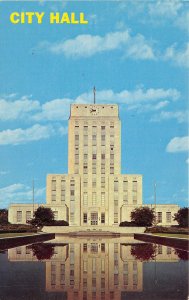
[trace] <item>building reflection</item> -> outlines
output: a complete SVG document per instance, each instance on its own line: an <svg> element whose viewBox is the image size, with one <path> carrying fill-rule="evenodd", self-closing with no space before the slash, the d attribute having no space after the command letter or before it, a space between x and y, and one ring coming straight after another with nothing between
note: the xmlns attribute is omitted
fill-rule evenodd
<svg viewBox="0 0 189 300"><path fill-rule="evenodd" d="M150 262L177 262L179 258L174 249L166 246L148 244L136 241L132 238L103 239L95 238L84 239L80 238L75 239L59 236L54 241L45 243L19 247L8 250L8 257L10 261L36 261L40 260L44 262L46 266L46 292L67 292L67 299L80 299L84 300L91 299L121 299L121 292L143 292L143 263L147 261Z"/></svg>

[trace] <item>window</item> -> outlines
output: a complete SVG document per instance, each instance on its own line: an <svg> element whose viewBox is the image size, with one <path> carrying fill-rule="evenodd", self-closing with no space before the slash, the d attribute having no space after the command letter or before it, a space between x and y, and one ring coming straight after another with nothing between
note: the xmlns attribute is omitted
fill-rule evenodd
<svg viewBox="0 0 189 300"><path fill-rule="evenodd" d="M105 188L105 177L101 177L101 188Z"/></svg>
<svg viewBox="0 0 189 300"><path fill-rule="evenodd" d="M87 164L84 164L83 169L83 173L86 174L88 173L88 168Z"/></svg>
<svg viewBox="0 0 189 300"><path fill-rule="evenodd" d="M171 253L171 247L167 247L167 254L170 255Z"/></svg>
<svg viewBox="0 0 189 300"><path fill-rule="evenodd" d="M70 222L73 223L74 223L74 218L75 220L74 216L74 212L70 212Z"/></svg>
<svg viewBox="0 0 189 300"><path fill-rule="evenodd" d="M118 223L118 213L114 213L114 223Z"/></svg>
<svg viewBox="0 0 189 300"><path fill-rule="evenodd" d="M110 154L110 159L113 160L114 160L114 154Z"/></svg>
<svg viewBox="0 0 189 300"><path fill-rule="evenodd" d="M105 174L105 166L103 165L101 165L101 174Z"/></svg>
<svg viewBox="0 0 189 300"><path fill-rule="evenodd" d="M114 199L114 206L118 206L118 199Z"/></svg>
<svg viewBox="0 0 189 300"><path fill-rule="evenodd" d="M110 167L110 174L114 174L114 167Z"/></svg>
<svg viewBox="0 0 189 300"><path fill-rule="evenodd" d="M74 196L75 192L74 194L75 191L74 190L70 190L70 196Z"/></svg>
<svg viewBox="0 0 189 300"><path fill-rule="evenodd" d="M123 191L127 191L128 189L128 181L124 180L123 183Z"/></svg>
<svg viewBox="0 0 189 300"><path fill-rule="evenodd" d="M137 204L137 191L133 191L132 195L133 197L133 204Z"/></svg>
<svg viewBox="0 0 189 300"><path fill-rule="evenodd" d="M22 222L22 211L17 211L17 222Z"/></svg>
<svg viewBox="0 0 189 300"><path fill-rule="evenodd" d="M87 221L87 213L83 213L83 223L85 223L86 225Z"/></svg>
<svg viewBox="0 0 189 300"><path fill-rule="evenodd" d="M61 201L65 201L65 190L61 190Z"/></svg>
<svg viewBox="0 0 189 300"><path fill-rule="evenodd" d="M101 126L101 130L105 130L105 126Z"/></svg>
<svg viewBox="0 0 189 300"><path fill-rule="evenodd" d="M137 181L133 181L133 191L137 191Z"/></svg>
<svg viewBox="0 0 189 300"><path fill-rule="evenodd" d="M87 187L88 183L88 181L86 177L83 182L83 186L86 187Z"/></svg>
<svg viewBox="0 0 189 300"><path fill-rule="evenodd" d="M78 146L79 144L79 135L75 135L75 145Z"/></svg>
<svg viewBox="0 0 189 300"><path fill-rule="evenodd" d="M58 211L54 211L53 214L54 212L54 219L57 220L58 220Z"/></svg>
<svg viewBox="0 0 189 300"><path fill-rule="evenodd" d="M56 180L52 180L52 187L51 185L52 191L56 190Z"/></svg>
<svg viewBox="0 0 189 300"><path fill-rule="evenodd" d="M166 212L166 221L167 223L171 223L171 212Z"/></svg>
<svg viewBox="0 0 189 300"><path fill-rule="evenodd" d="M125 204L128 203L128 194L123 194L123 201Z"/></svg>
<svg viewBox="0 0 189 300"><path fill-rule="evenodd" d="M84 135L84 146L88 146L88 135Z"/></svg>
<svg viewBox="0 0 189 300"><path fill-rule="evenodd" d="M84 260L83 263L83 270L85 274L87 271L87 265L88 261ZM87 244L82 244L84 245L82 246L86 245L86 249L85 251L83 246L83 251L83 252L87 252Z"/></svg>
<svg viewBox="0 0 189 300"><path fill-rule="evenodd" d="M85 243L83 244L83 252L87 252L87 243ZM84 261L84 263L87 263L87 261L86 262ZM85 266L84 266L85 267ZM85 268L84 268L85 269Z"/></svg>
<svg viewBox="0 0 189 300"><path fill-rule="evenodd" d="M96 154L92 154L92 159L95 160L96 160Z"/></svg>
<svg viewBox="0 0 189 300"><path fill-rule="evenodd" d="M52 201L56 201L56 191L52 191Z"/></svg>
<svg viewBox="0 0 189 300"><path fill-rule="evenodd" d="M162 212L158 212L157 215L157 221L158 223L162 223Z"/></svg>
<svg viewBox="0 0 189 300"><path fill-rule="evenodd" d="M101 159L104 160L105 158L105 154L103 152L101 155Z"/></svg>
<svg viewBox="0 0 189 300"><path fill-rule="evenodd" d="M101 213L101 224L105 224L105 213Z"/></svg>
<svg viewBox="0 0 189 300"><path fill-rule="evenodd" d="M101 289L104 289L105 287L105 278L103 278L105 277L101 278Z"/></svg>
<svg viewBox="0 0 189 300"><path fill-rule="evenodd" d="M83 205L86 206L88 205L88 193L86 192L84 192L83 197Z"/></svg>
<svg viewBox="0 0 189 300"><path fill-rule="evenodd" d="M114 191L118 191L118 181L114 181Z"/></svg>
<svg viewBox="0 0 189 300"><path fill-rule="evenodd" d="M88 154L85 153L84 155L84 159L87 160L88 158Z"/></svg>
<svg viewBox="0 0 189 300"><path fill-rule="evenodd" d="M26 222L30 220L31 220L31 211L26 211Z"/></svg>
<svg viewBox="0 0 189 300"><path fill-rule="evenodd" d="M95 188L96 188L96 178L93 178L92 181L92 187Z"/></svg>
<svg viewBox="0 0 189 300"><path fill-rule="evenodd" d="M75 154L75 164L78 164L79 162L79 154Z"/></svg>
<svg viewBox="0 0 189 300"><path fill-rule="evenodd" d="M96 206L96 192L93 192L92 195L92 205L95 206Z"/></svg>
<svg viewBox="0 0 189 300"><path fill-rule="evenodd" d="M65 180L61 180L61 189L63 189L64 191L65 187L65 182L66 184Z"/></svg>
<svg viewBox="0 0 189 300"><path fill-rule="evenodd" d="M101 205L104 206L105 204L105 192L102 192L101 195Z"/></svg>
<svg viewBox="0 0 189 300"><path fill-rule="evenodd" d="M101 273L105 273L105 260L103 258L101 261Z"/></svg>

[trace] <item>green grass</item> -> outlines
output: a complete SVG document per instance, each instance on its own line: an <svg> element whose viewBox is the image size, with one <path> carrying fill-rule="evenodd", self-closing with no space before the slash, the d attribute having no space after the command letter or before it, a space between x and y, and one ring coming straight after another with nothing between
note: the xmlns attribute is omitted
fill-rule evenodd
<svg viewBox="0 0 189 300"><path fill-rule="evenodd" d="M24 233L4 233L0 234L0 238L14 237L19 236L23 236L36 234L32 232L26 232Z"/></svg>
<svg viewBox="0 0 189 300"><path fill-rule="evenodd" d="M153 235L160 236L170 237L181 238L189 238L189 235L185 234L181 234L177 233L177 234L163 233L153 233Z"/></svg>

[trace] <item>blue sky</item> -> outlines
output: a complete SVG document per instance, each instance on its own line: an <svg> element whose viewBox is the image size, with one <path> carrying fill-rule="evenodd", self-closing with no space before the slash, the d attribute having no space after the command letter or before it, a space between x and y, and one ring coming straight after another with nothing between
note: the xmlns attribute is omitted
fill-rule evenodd
<svg viewBox="0 0 189 300"><path fill-rule="evenodd" d="M35 179L35 202L45 202L46 174L51 173L67 173L67 120L69 116L69 107L71 103L91 103L93 85L97 90L97 103L118 103L120 107L120 116L122 123L122 173L143 174L143 202L153 203L153 182L157 182L157 203L174 203L183 206L187 205L188 133L187 127L188 99L188 73L189 57L188 30L187 26L189 19L188 3L180 1L142 1L66 2L13 2L0 3L0 34L1 38L0 53L0 208L6 207L11 203L30 203L32 199L32 179ZM84 13L89 21L88 25L49 24L48 15L50 11ZM14 25L9 22L9 14L15 11L45 11L45 16L41 25L35 23Z"/></svg>

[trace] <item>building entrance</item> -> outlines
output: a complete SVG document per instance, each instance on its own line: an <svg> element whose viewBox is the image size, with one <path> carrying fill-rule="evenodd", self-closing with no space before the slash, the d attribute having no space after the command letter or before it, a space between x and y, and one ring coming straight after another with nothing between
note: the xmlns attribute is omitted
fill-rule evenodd
<svg viewBox="0 0 189 300"><path fill-rule="evenodd" d="M98 225L98 213L96 212L92 212L91 215L91 225Z"/></svg>

